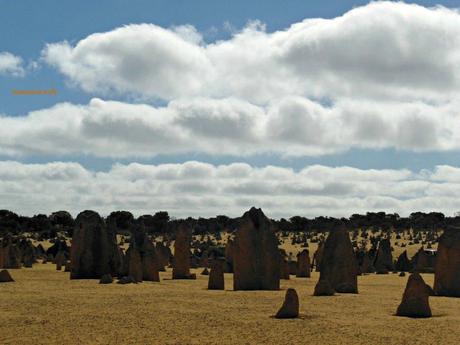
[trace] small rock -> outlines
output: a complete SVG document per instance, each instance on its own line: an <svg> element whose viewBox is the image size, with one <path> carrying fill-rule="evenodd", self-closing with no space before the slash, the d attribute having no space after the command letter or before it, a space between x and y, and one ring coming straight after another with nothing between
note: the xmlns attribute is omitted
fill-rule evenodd
<svg viewBox="0 0 460 345"><path fill-rule="evenodd" d="M110 274L106 274L102 276L99 282L99 284L109 284L113 283L113 279L111 275Z"/></svg>
<svg viewBox="0 0 460 345"><path fill-rule="evenodd" d="M283 319L292 318L297 318L299 315L299 301L297 293L295 289L289 288L286 292L285 299L282 306L281 307L275 316L275 318Z"/></svg>
<svg viewBox="0 0 460 345"><path fill-rule="evenodd" d="M135 283L133 284L137 283L135 279L131 276L127 276L123 277L117 281L117 284L128 284Z"/></svg>
<svg viewBox="0 0 460 345"><path fill-rule="evenodd" d="M14 281L10 274L7 270L4 270L0 271L0 283L13 282L15 282Z"/></svg>

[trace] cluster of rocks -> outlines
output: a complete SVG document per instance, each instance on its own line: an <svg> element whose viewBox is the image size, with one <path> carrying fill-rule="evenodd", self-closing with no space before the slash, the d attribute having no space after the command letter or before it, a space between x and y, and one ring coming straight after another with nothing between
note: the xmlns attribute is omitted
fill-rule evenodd
<svg viewBox="0 0 460 345"><path fill-rule="evenodd" d="M20 252L18 246L12 242L12 238L9 236L5 237L0 244L0 268L15 269L21 267L20 256Z"/></svg>
<svg viewBox="0 0 460 345"><path fill-rule="evenodd" d="M396 311L396 315L415 318L425 318L433 316L429 303L429 296L436 296L460 297L460 227L453 226L449 226L439 239L437 253L435 258L426 254L423 248L416 253L412 260L408 259L407 252L403 252L399 257L396 263L396 269L402 271L412 271L403 294L401 302ZM420 272L431 272L434 265L434 289L427 285L420 274Z"/></svg>
<svg viewBox="0 0 460 345"><path fill-rule="evenodd" d="M373 248L368 251L362 248L356 251L356 258L358 262L359 274L377 273L378 274L387 274L391 272L405 272L434 273L434 271L436 260L436 255L429 255L423 246L422 246L412 258L409 258L406 249L401 253L396 260L393 260L392 249L389 239L385 238L379 241L377 248Z"/></svg>
<svg viewBox="0 0 460 345"><path fill-rule="evenodd" d="M23 238L14 238L7 234L0 242L0 268L11 269L18 269L22 267L31 268L33 264L37 263L38 258L42 258L45 256L45 252L41 244L35 247L30 240Z"/></svg>
<svg viewBox="0 0 460 345"><path fill-rule="evenodd" d="M172 279L197 279L191 268L204 267L202 275L208 276L208 290L225 290L225 273L233 273L233 290L280 290L280 279L290 279L291 274L301 278L310 278L312 269L319 271L319 278L314 289L313 296L331 296L337 293L358 293L358 276L367 273L387 274L391 272L411 272L396 315L412 317L431 317L429 297L433 295L460 297L460 229L452 226L446 229L440 238L436 257L428 255L422 247L410 260L405 250L397 259L393 261L391 244L389 238L380 238L369 252L364 249L356 250L344 223L337 223L325 240L320 241L311 261L306 238L300 236L294 240L302 243L302 249L295 260L278 247L279 241L275 231L275 225L260 209L251 208L238 221L233 238L229 238L225 247L220 248L208 239L208 246L201 246L193 241L188 223L178 223L174 240L174 256L169 248L170 242L154 243L149 237L142 223L132 225L128 249L124 252L117 242L117 220L109 217L105 220L96 212L87 210L80 213L75 220L72 239L70 248L65 240L56 239L51 247L45 251L42 245L35 247L29 239L6 236L0 241L0 268L13 269L32 266L40 258L45 262L53 262L58 270L70 271L70 279L99 279L100 284L112 284L116 276L119 284L139 283L145 281L160 282L160 272L172 267ZM288 289L282 306L276 314L275 318L294 318L299 316L299 298L295 289ZM420 272L434 272L435 278L433 290L424 281ZM0 272L0 282L12 282L12 277L6 269Z"/></svg>
<svg viewBox="0 0 460 345"><path fill-rule="evenodd" d="M162 245L158 250L148 237L142 224L135 228L132 234L129 247L125 253L117 244L116 233L116 225L114 219L109 217L106 222L95 211L84 211L77 216L72 239L70 279L100 279L101 284L107 284L112 282L114 277L119 277L121 283L149 281L160 282L159 271L164 270L165 258L165 251Z"/></svg>
<svg viewBox="0 0 460 345"><path fill-rule="evenodd" d="M159 281L159 271L164 271L172 255L172 279L196 279L196 275L189 270L194 266L193 256L190 250L191 236L191 229L184 224L179 224L176 232L174 246L174 257L170 252L168 247L161 244L156 246L150 241L143 228L139 226L133 231L129 247L125 254L118 245L116 239L116 224L109 218L105 222L95 211L83 211L76 217L70 252L70 279L100 279L101 284L113 283L113 277L118 277L120 283L126 283L148 281ZM234 272L234 290L278 290L280 285L281 263L277 240L272 222L258 209L252 208L241 217L239 227L236 232L234 241L228 241L224 256L220 257L214 253L208 258L208 251L200 257L200 264L206 267L204 274L209 274L208 289L213 290L221 290L225 288L224 272ZM299 255L297 272L299 277L310 277L310 267L308 249ZM66 264L64 252L56 249L55 263L59 267ZM289 267L286 265L285 271L289 277Z"/></svg>

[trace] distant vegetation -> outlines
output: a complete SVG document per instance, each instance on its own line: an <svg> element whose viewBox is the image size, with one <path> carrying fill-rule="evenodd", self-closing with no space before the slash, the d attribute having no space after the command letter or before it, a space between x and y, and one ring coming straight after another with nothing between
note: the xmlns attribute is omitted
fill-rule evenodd
<svg viewBox="0 0 460 345"><path fill-rule="evenodd" d="M401 232L408 229L415 231L427 230L432 231L444 228L449 225L459 224L460 216L448 217L438 212L432 212L428 213L418 212L411 213L409 217L400 217L397 213L389 214L382 212L369 212L364 215L354 214L348 218L318 217L311 219L300 216L294 216L288 219L274 220L277 230L284 232L307 232L330 231L340 222L345 223L349 229L366 229L380 231L391 231ZM174 219L165 211L140 216L136 219L129 211L114 211L108 217L114 217L119 233L129 233L134 225L141 225L150 234L166 234L174 232L179 222L186 222L193 230L194 234L218 233L224 230L231 232L236 229L238 218L232 218L222 215L209 218L198 218ZM56 237L57 232L64 232L71 238L75 219L66 211L58 211L49 215L39 214L32 217L22 216L7 210L0 210L0 237L7 233L16 234L27 232L40 234L43 239Z"/></svg>

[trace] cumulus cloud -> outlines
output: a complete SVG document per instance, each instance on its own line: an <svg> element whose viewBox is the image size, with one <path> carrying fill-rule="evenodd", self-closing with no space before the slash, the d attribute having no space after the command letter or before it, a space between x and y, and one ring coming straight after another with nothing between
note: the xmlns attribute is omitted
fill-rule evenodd
<svg viewBox="0 0 460 345"><path fill-rule="evenodd" d="M151 24L128 25L107 32L92 34L73 45L67 42L47 44L42 53L44 61L55 67L73 83L88 92L116 99L118 95L133 95L151 104L166 104L161 107L93 99L88 105L59 104L49 109L37 110L15 120L4 115L0 120L0 153L6 155L37 154L86 154L115 157L149 157L164 153L169 154L198 152L212 154L245 155L264 153L296 156L329 154L356 148L391 148L418 151L435 151L458 150L460 146L460 12L441 7L427 8L418 5L392 2L373 2L332 19L307 19L280 31L267 32L263 23L255 21L239 31L234 31L229 39L208 43L192 25L175 26L167 29Z"/></svg>
<svg viewBox="0 0 460 345"><path fill-rule="evenodd" d="M89 92L107 92L111 91L128 92L164 99L178 96L184 91L191 94L197 93L211 66L207 57L201 53L201 48L198 44L201 39L195 29L187 26L177 27L169 30L150 24L141 24L122 27L110 32L93 34L80 41L76 47L72 47L68 42L47 45L43 53L45 60L50 64L55 66L73 82Z"/></svg>
<svg viewBox="0 0 460 345"><path fill-rule="evenodd" d="M299 171L281 167L269 166L258 168L242 163L218 166L194 161L177 164L145 165L136 163L126 165L116 164L107 172L87 170L77 163L67 163L25 164L13 161L2 161L0 165L0 194L4 200L3 207L25 214L31 215L40 212L48 213L60 209L66 209L75 214L84 209L94 209L104 214L120 209L129 210L138 215L167 209L173 216L214 216L220 214L238 216L253 205L262 207L268 215L275 218L299 215L312 217L320 215L339 216L348 216L356 212L380 211L395 212L406 215L415 210L424 211L440 211L450 215L458 210L459 181L460 167L440 166L433 171L413 172L406 170L364 170L348 167L308 166Z"/></svg>
<svg viewBox="0 0 460 345"><path fill-rule="evenodd" d="M25 72L23 65L23 61L21 57L14 55L9 52L0 52L0 75L3 75L19 77L24 76Z"/></svg>
<svg viewBox="0 0 460 345"><path fill-rule="evenodd" d="M401 100L414 99L445 100L457 95L460 85L460 13L442 7L428 8L417 5L392 2L375 2L353 9L339 17L331 19L307 19L280 31L267 32L263 24L254 21L229 39L205 44L199 33L191 26L183 26L167 29L151 24L129 25L110 31L91 35L73 45L66 42L49 44L43 51L44 60L54 66L74 83L89 92L105 93L111 91L136 94L143 97L168 100L184 97L238 97L254 103L265 104L275 98L294 95L321 98L339 99L344 97Z"/></svg>
<svg viewBox="0 0 460 345"><path fill-rule="evenodd" d="M202 153L218 155L248 156L252 154L275 154L286 156L319 155L338 152L353 148L391 148L424 151L460 150L460 125L458 109L460 105L458 101L437 105L415 102L410 103L392 102L375 103L361 100L344 100L327 107L302 97L285 97L262 107L236 98L219 99L197 98L175 100L163 107L93 99L86 105L60 103L50 108L34 111L21 117L0 116L0 154L7 156L70 155L90 155L100 157L125 158L152 157L162 154L173 154Z"/></svg>

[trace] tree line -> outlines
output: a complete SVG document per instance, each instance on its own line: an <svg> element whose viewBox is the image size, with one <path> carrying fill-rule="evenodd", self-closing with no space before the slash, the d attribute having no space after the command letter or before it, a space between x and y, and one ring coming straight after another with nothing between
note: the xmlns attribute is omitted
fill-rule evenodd
<svg viewBox="0 0 460 345"><path fill-rule="evenodd" d="M460 216L448 217L439 212L415 212L406 217L400 217L397 213L369 212L365 214L354 214L347 218L338 218L321 216L313 218L294 216L288 219L283 218L273 221L279 231L298 232L320 232L333 230L339 222L344 224L350 229L365 229L387 231L391 230L398 232L408 229L415 231L434 231L452 225L459 224ZM207 218L193 218L177 219L169 216L168 212L164 211L143 215L135 218L131 212L125 211L114 211L106 218L112 218L119 232L129 232L133 227L141 225L148 234L165 234L174 232L179 222L187 222L196 234L215 233L223 231L234 231L238 223L238 218L233 218L223 215ZM75 220L70 213L66 211L53 212L49 215L39 214L29 217L20 215L8 210L0 210L0 237L6 233L19 234L25 232L44 233L49 237L55 237L58 232L65 231L71 237Z"/></svg>

